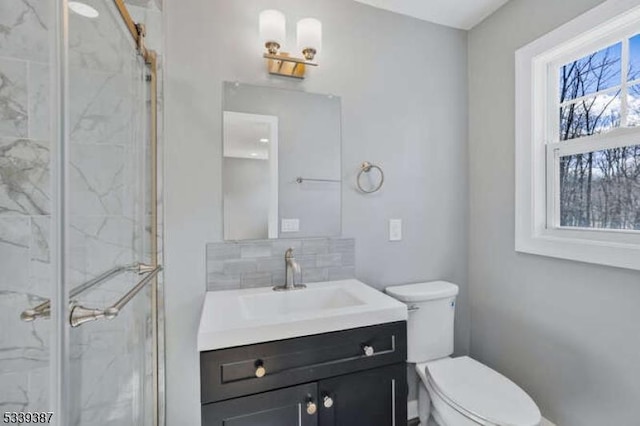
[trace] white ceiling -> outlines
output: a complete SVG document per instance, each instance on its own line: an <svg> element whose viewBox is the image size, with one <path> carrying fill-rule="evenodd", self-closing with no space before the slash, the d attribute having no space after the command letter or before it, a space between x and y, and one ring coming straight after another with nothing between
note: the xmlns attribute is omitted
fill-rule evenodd
<svg viewBox="0 0 640 426"><path fill-rule="evenodd" d="M475 26L509 0L354 0L361 3L435 23L461 29L468 30Z"/></svg>

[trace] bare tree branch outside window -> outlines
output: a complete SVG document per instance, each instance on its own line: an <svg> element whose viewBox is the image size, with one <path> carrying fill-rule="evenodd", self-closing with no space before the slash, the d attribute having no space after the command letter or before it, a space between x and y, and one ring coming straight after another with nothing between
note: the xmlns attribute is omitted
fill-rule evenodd
<svg viewBox="0 0 640 426"><path fill-rule="evenodd" d="M571 227L640 230L640 140L638 145L583 153L560 157L560 226ZM560 140L564 141L606 132L621 126L621 44L617 44L565 65L560 70ZM640 86L631 86L628 96L629 125L640 125ZM635 61L630 61L628 81L636 80L640 75L640 70L636 70Z"/></svg>

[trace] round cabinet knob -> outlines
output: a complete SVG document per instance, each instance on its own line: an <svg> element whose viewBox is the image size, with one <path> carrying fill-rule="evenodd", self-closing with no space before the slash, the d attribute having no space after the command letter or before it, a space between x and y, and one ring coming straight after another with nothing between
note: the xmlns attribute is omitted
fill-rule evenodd
<svg viewBox="0 0 640 426"><path fill-rule="evenodd" d="M311 401L308 401L306 407L307 414L312 415L316 414L317 408L316 404Z"/></svg>
<svg viewBox="0 0 640 426"><path fill-rule="evenodd" d="M374 355L375 351L373 347L368 345L366 345L362 347L364 348L363 349L365 356L370 356Z"/></svg>
<svg viewBox="0 0 640 426"><path fill-rule="evenodd" d="M257 378L261 378L265 376L266 374L266 369L263 364L262 361L257 361L255 365L256 365L255 375Z"/></svg>
<svg viewBox="0 0 640 426"><path fill-rule="evenodd" d="M334 403L332 398L328 396L324 396L323 400L323 404L325 408L330 408L333 406L333 402Z"/></svg>

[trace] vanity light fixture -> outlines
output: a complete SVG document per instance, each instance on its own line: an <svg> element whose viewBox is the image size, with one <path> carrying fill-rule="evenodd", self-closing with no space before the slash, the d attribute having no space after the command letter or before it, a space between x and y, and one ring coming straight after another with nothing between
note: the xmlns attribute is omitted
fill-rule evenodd
<svg viewBox="0 0 640 426"><path fill-rule="evenodd" d="M269 141L269 139L267 138L261 138L260 141L262 143L268 143Z"/></svg>
<svg viewBox="0 0 640 426"><path fill-rule="evenodd" d="M301 79L305 77L306 66L318 66L313 60L320 51L322 38L322 25L319 20L312 18L301 19L297 24L297 45L304 58L293 57L288 53L280 51L286 37L286 18L282 12L275 10L265 10L260 13L259 18L260 37L266 49L263 56L267 61L267 68L270 74L297 78Z"/></svg>

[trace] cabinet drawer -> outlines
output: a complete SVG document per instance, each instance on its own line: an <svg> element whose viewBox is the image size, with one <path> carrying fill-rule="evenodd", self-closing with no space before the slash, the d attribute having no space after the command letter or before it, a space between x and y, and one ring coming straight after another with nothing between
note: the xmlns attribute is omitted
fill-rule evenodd
<svg viewBox="0 0 640 426"><path fill-rule="evenodd" d="M202 403L209 403L340 375L348 373L406 361L406 321L368 327L233 348L204 352L200 353L201 369L201 395Z"/></svg>

